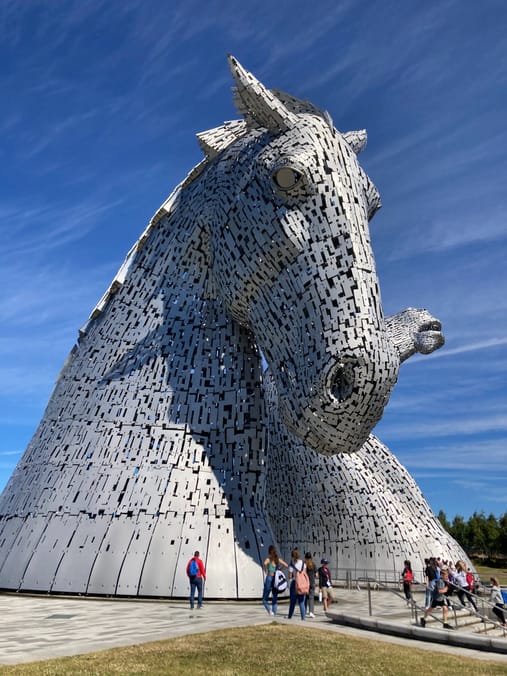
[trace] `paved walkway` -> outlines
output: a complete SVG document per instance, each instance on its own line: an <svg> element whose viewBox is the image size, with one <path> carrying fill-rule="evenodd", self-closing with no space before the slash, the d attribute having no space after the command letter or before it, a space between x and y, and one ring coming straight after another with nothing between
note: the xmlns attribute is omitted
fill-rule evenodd
<svg viewBox="0 0 507 676"><path fill-rule="evenodd" d="M24 596L13 594L0 595L0 613L3 627L0 633L0 664L14 664L78 654L226 628L264 624L274 621L266 613L260 603L232 602L228 603L216 602L205 603L203 609L191 611L185 602L109 600L52 596ZM275 619L282 623L292 623L305 628L317 627L342 634L357 636L480 659L507 663L507 654L494 654L446 644L447 637L451 632L437 629L427 630L416 627L403 601L390 593L373 591L373 615L369 617L367 592L336 589L338 602L328 617L323 614L320 604L316 604L318 613L315 619L309 619L302 623L297 613L291 620L284 619L287 609L287 602L280 603L280 616ZM404 636L395 636L337 624L332 621L332 616L373 623L377 632L382 630L382 625L395 625ZM417 639L420 632L425 632L423 639L431 639L431 644Z"/></svg>

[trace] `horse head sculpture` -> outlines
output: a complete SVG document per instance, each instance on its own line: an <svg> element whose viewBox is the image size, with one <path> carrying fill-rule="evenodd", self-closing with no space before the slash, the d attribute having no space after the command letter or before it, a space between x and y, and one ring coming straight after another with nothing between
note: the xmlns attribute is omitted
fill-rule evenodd
<svg viewBox="0 0 507 676"><path fill-rule="evenodd" d="M439 323L424 310L409 309L384 319L369 234L369 221L380 206L380 195L356 159L366 142L365 131L338 132L329 115L312 104L265 87L230 56L236 103L242 118L197 135L206 156L157 211L84 327L60 374L42 420L0 499L0 587L5 589L179 597L188 593L184 563L199 544L208 565L207 593L217 598L255 598L263 581L260 563L270 540L288 546L283 537L324 554L331 542L336 552L346 529L337 519L344 514L354 526L358 510L348 518L348 491L359 474L364 484L377 487L378 500L363 501L385 511L384 486L412 497L416 491L394 461L381 482L368 481L387 452L368 435L383 413L403 361L416 351L428 353L443 344ZM329 476L348 489L332 516L333 530L319 518L303 518L307 503L318 516L330 505L330 495L317 488L301 505L300 476L313 477L318 473L325 488ZM420 497L415 522L426 520L425 540L433 544L436 521ZM373 536L390 557L392 536L388 527ZM357 559L373 560L368 533ZM263 389L260 351L271 368ZM291 474L280 491L280 471ZM349 541L358 540L351 525Z"/></svg>
<svg viewBox="0 0 507 676"><path fill-rule="evenodd" d="M251 328L275 378L281 416L286 425L310 446L322 453L358 451L381 416L397 378L400 356L384 324L368 223L381 204L378 192L356 159L366 142L366 132L339 133L327 113L286 94L269 91L231 56L230 65L236 84L236 102L245 119L234 128L236 139L219 154L202 179L211 186L207 215L211 225L210 254L216 289L230 314L245 327ZM212 158L213 142L221 132L214 130L200 136L204 148ZM215 140L215 154L222 150Z"/></svg>

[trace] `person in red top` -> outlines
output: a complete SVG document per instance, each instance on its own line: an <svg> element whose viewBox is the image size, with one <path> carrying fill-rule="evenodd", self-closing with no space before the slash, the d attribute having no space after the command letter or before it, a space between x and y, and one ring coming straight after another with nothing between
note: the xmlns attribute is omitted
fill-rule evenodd
<svg viewBox="0 0 507 676"><path fill-rule="evenodd" d="M407 606L410 605L412 598L411 588L414 581L414 577L411 566L411 562L408 560L404 560L404 567L401 576L403 584L403 589L407 603Z"/></svg>
<svg viewBox="0 0 507 676"><path fill-rule="evenodd" d="M190 584L190 608L194 609L195 593L197 589L198 596L197 605L198 610L202 608L203 594L203 586L206 579L206 570L203 562L199 557L199 551L195 551L194 556L189 561L186 568L186 573L189 578Z"/></svg>

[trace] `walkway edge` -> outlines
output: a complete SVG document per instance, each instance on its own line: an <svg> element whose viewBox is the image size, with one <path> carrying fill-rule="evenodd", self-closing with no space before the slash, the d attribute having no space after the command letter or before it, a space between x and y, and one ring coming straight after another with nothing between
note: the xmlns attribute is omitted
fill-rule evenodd
<svg viewBox="0 0 507 676"><path fill-rule="evenodd" d="M337 624L394 636L409 638L426 642L443 644L494 653L507 654L507 643L506 639L491 638L480 636L463 635L454 630L423 628L416 625L403 625L373 618L327 611L326 615L333 623Z"/></svg>

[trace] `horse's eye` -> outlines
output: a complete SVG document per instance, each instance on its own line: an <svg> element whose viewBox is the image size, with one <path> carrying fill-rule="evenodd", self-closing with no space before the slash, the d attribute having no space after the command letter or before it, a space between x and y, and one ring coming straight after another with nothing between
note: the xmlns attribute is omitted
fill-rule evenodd
<svg viewBox="0 0 507 676"><path fill-rule="evenodd" d="M294 168L287 166L279 168L274 172L272 177L274 182L279 189L286 191L293 189L300 183L303 177L303 174Z"/></svg>

